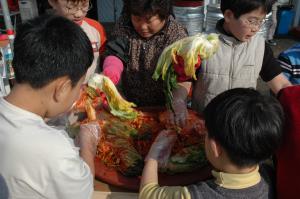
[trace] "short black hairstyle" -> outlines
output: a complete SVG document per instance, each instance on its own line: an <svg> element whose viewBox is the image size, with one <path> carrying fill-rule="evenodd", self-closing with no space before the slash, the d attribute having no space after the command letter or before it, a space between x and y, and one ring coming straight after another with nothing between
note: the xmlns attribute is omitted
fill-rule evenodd
<svg viewBox="0 0 300 199"><path fill-rule="evenodd" d="M236 88L224 92L215 97L207 106L204 111L205 124L208 131L208 137L213 139L222 146L227 153L230 160L237 166L242 167L252 166L259 163L272 155L279 146L281 141L284 116L282 108L278 101L273 97L263 95L253 89L247 88Z"/></svg>
<svg viewBox="0 0 300 199"><path fill-rule="evenodd" d="M80 26L69 20L61 16L49 15L43 15L30 20L29 20L17 27L16 36L14 43L14 56L12 64L15 72L16 83L27 83L34 88L41 88L60 77L68 76L74 87L85 74L87 70L91 65L94 57L90 40Z"/></svg>
<svg viewBox="0 0 300 199"><path fill-rule="evenodd" d="M253 11L257 9L262 8L265 12L266 14L270 12L272 7L273 1L275 0L221 0L221 8L223 15L226 10L231 10L234 14L235 18L239 18L242 15Z"/></svg>
<svg viewBox="0 0 300 199"><path fill-rule="evenodd" d="M172 14L171 7L171 0L124 0L124 8L123 12L128 15L143 16L155 16L157 13L161 20L167 19L168 16Z"/></svg>

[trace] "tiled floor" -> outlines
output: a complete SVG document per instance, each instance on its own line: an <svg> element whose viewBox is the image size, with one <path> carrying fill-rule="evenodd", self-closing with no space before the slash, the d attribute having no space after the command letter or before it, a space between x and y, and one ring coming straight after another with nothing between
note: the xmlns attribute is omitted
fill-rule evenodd
<svg viewBox="0 0 300 199"><path fill-rule="evenodd" d="M297 43L300 43L300 40L293 37L291 37L287 36L287 37L276 38L275 40L277 43L277 45L275 46L271 46L272 50L273 48L274 56L277 57L278 57L279 53L287 49L293 45ZM267 85L259 78L257 88L259 91L265 94L269 94L269 89Z"/></svg>
<svg viewBox="0 0 300 199"><path fill-rule="evenodd" d="M286 37L282 38L277 38L274 40L278 43L277 44L276 46L272 46L272 48L274 52L274 56L276 57L280 54L279 53L288 48L297 43L300 43L300 40L293 37Z"/></svg>

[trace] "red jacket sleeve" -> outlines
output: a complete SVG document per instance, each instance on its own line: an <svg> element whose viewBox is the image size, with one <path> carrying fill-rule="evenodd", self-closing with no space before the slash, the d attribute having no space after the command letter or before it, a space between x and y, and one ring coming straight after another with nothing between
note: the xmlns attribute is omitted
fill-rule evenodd
<svg viewBox="0 0 300 199"><path fill-rule="evenodd" d="M101 41L100 46L99 53L102 54L105 48L105 46L107 39L105 30L103 26L97 21L89 18L85 18L85 21L90 25L97 29L100 35Z"/></svg>
<svg viewBox="0 0 300 199"><path fill-rule="evenodd" d="M300 187L299 178L296 177L300 167L300 85L285 88L280 91L278 98L282 106L285 113L285 123L283 135L283 140L281 145L277 154L277 170L276 168L277 176L277 195L279 199L295 198L299 198L299 193Z"/></svg>

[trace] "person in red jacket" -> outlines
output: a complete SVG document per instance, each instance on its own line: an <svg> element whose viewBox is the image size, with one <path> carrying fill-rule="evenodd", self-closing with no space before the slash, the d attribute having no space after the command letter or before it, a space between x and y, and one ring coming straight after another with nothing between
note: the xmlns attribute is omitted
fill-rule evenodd
<svg viewBox="0 0 300 199"><path fill-rule="evenodd" d="M285 88L280 91L278 98L282 106L285 113L285 126L282 143L277 154L277 169L276 167L277 175L277 195L279 199L298 198L299 196L300 184L298 178L295 176L299 176L297 173L300 167L300 105L299 101L300 97L300 85Z"/></svg>
<svg viewBox="0 0 300 199"><path fill-rule="evenodd" d="M92 8L92 3L88 0L48 0L49 4L50 4L57 14L65 17L71 20L81 26L81 28L85 31L91 42L94 52L94 60L92 64L87 73L85 81L86 83L90 76L90 75L96 72L99 64L99 55L103 52L106 40L107 40L105 31L103 27L99 22L92 19L86 17L87 12Z"/></svg>

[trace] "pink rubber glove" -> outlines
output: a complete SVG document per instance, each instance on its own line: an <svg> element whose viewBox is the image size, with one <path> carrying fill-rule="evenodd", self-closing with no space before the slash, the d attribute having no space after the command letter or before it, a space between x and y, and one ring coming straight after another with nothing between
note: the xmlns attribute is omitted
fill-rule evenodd
<svg viewBox="0 0 300 199"><path fill-rule="evenodd" d="M103 65L103 75L104 75L110 78L115 85L118 84L119 81L124 67L122 62L118 57L114 56L109 56L105 58Z"/></svg>

